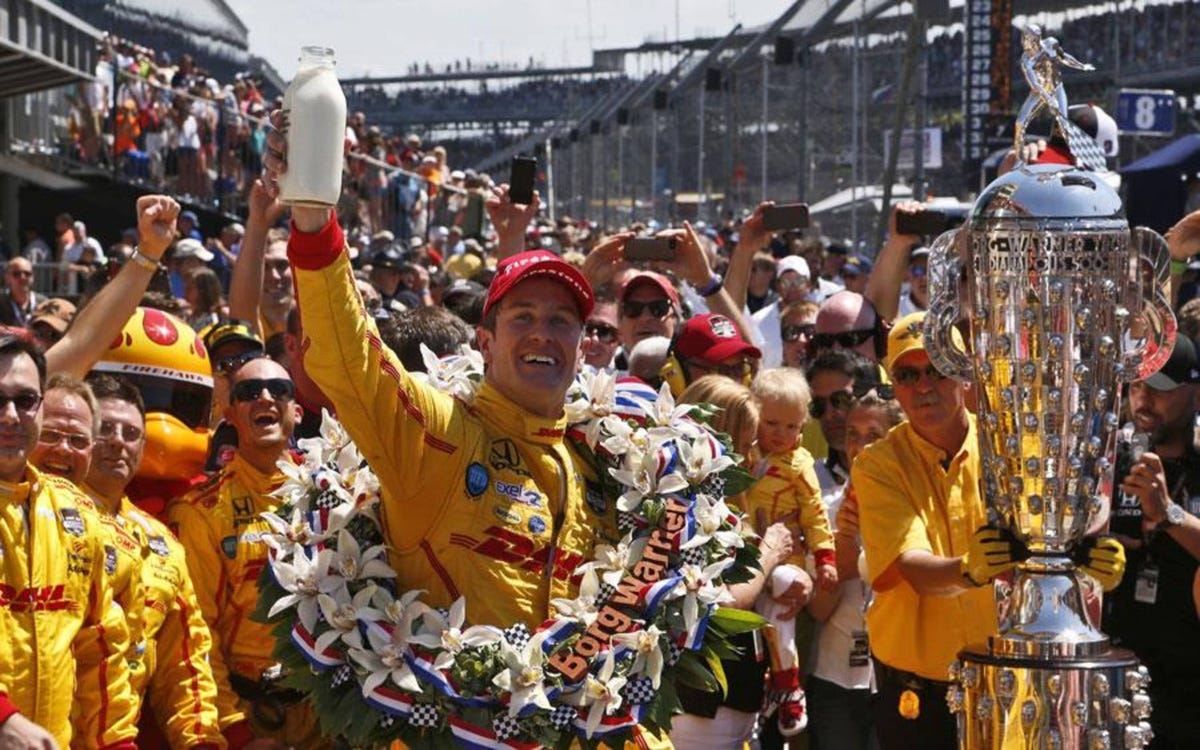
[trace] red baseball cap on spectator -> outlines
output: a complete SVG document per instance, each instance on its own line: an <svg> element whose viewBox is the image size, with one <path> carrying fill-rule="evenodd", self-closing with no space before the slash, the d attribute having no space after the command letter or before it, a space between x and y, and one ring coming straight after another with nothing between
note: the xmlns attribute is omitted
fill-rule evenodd
<svg viewBox="0 0 1200 750"><path fill-rule="evenodd" d="M495 277L491 283L483 311L484 316L514 287L522 281L537 276L547 276L565 286L575 297L582 320L592 313L594 298L590 284L579 270L562 260L553 253L541 250L533 250L513 255L501 261L497 266Z"/></svg>
<svg viewBox="0 0 1200 750"><path fill-rule="evenodd" d="M708 313L692 317L685 323L675 343L675 352L682 360L693 360L709 365L716 366L736 355L745 353L757 359L762 357L761 350L746 341L742 338L733 322L723 315Z"/></svg>
<svg viewBox="0 0 1200 750"><path fill-rule="evenodd" d="M623 301L636 285L649 284L661 290L669 299L677 310L681 304L677 291L669 279L661 274L651 271L641 271L629 277L622 288L619 301Z"/></svg>

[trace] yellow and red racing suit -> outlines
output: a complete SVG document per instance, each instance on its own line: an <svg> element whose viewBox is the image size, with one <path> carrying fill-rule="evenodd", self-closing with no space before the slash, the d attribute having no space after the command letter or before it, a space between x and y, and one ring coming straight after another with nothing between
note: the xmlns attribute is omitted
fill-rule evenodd
<svg viewBox="0 0 1200 750"><path fill-rule="evenodd" d="M132 695L127 657L128 637L125 612L114 601L108 570L116 568L115 552L90 500L67 480L42 473L27 465L26 481L16 484L0 483L0 684L0 724L17 711L52 734L61 748L134 748L136 708Z"/></svg>
<svg viewBox="0 0 1200 750"><path fill-rule="evenodd" d="M250 464L239 454L217 474L168 506L170 525L186 552L186 561L199 606L212 640L210 660L217 693L217 706L220 727L233 747L238 747L252 734L257 737L269 736L294 747L314 748L320 746L315 719L305 703L288 706L283 727L268 727L256 717L253 705L235 692L231 676L241 684L259 685L264 671L276 664L272 652L275 642L271 627L251 620L259 595L257 580L268 563L268 548L261 537L271 529L259 514L274 510L280 501L270 495L285 480L282 472L263 473Z"/></svg>
<svg viewBox="0 0 1200 750"><path fill-rule="evenodd" d="M136 507L126 496L121 501L118 513L120 517L138 528L145 543L146 554L142 566L142 578L145 600L142 625L145 644L144 669L135 676L133 693L147 704L172 748L224 748L226 743L219 726L216 704L217 692L210 665L211 638L198 603L186 562L184 548L164 524Z"/></svg>
<svg viewBox="0 0 1200 750"><path fill-rule="evenodd" d="M442 608L465 595L468 621L503 626L519 622L535 627L550 616L550 599L576 595L575 568L590 559L597 540L616 539L615 511L599 493L586 493L585 481L564 441L565 417L550 420L528 413L485 381L469 406L412 377L383 343L357 292L340 228L334 219L319 233L292 232L289 244L304 330L305 365L309 374L335 406L337 416L379 478L382 489L382 520L400 590L423 589L423 602ZM646 732L638 741L655 742Z"/></svg>

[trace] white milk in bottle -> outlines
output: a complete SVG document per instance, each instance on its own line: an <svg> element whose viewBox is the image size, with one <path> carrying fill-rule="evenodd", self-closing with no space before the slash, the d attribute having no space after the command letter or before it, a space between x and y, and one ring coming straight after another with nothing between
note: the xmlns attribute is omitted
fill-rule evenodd
<svg viewBox="0 0 1200 750"><path fill-rule="evenodd" d="M346 127L346 100L334 71L334 54L331 48L307 46L302 48L299 70L284 94L283 109L286 119L288 147L286 171L280 176L280 200L287 205L316 206L335 206L340 196L344 156L343 152Z"/></svg>

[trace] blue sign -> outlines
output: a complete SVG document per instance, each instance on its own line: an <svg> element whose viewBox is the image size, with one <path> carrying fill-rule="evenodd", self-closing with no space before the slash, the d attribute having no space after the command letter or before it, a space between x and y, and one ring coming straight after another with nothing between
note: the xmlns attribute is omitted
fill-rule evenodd
<svg viewBox="0 0 1200 750"><path fill-rule="evenodd" d="M1170 90L1123 89L1119 93L1115 117L1120 133L1136 135L1171 136L1175 130L1176 100L1175 92Z"/></svg>

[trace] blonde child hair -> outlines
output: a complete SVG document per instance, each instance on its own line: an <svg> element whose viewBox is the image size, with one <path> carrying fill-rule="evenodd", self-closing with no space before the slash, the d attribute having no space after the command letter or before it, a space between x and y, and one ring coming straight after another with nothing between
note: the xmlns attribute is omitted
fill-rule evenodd
<svg viewBox="0 0 1200 750"><path fill-rule="evenodd" d="M697 404L710 404L720 409L710 419L709 424L713 429L727 434L734 443L734 449L749 462L754 459L750 456L757 431L759 409L755 397L747 387L724 375L712 374L703 376L689 385L680 396L678 403ZM747 434L751 435L751 445L739 445L740 437Z"/></svg>
<svg viewBox="0 0 1200 750"><path fill-rule="evenodd" d="M780 367L761 371L751 385L751 390L761 406L767 403L779 403L787 407L799 409L801 414L799 422L802 424L808 420L811 401L811 393L805 376L798 368Z"/></svg>

